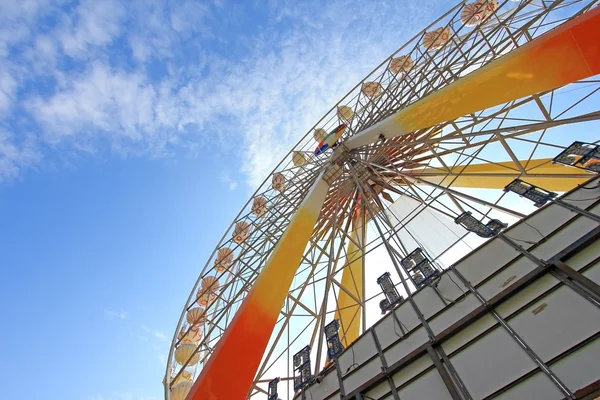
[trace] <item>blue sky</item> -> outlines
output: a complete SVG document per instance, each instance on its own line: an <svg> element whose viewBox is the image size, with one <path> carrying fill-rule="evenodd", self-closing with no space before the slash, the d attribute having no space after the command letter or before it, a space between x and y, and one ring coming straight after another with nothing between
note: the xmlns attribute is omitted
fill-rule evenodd
<svg viewBox="0 0 600 400"><path fill-rule="evenodd" d="M0 365L4 398L77 400L146 400L162 398L162 379L167 348L181 308L199 271L233 217L283 154L354 84L400 45L450 6L452 2L391 1L387 2L333 1L324 5L319 2L241 1L138 1L0 0L0 266L3 361Z"/></svg>

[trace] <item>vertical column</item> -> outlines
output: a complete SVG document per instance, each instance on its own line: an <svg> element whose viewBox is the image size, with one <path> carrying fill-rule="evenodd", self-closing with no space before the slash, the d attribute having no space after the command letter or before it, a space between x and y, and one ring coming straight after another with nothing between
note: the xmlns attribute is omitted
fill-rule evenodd
<svg viewBox="0 0 600 400"><path fill-rule="evenodd" d="M354 220L353 229L347 248L347 254L341 280L341 284L344 289L339 291L338 300L338 306L334 318L340 321L341 329L340 337L342 342L346 347L352 344L358 337L360 333L361 319L363 304L356 301L364 302L363 281L363 252L364 244L362 240L362 216L358 215Z"/></svg>

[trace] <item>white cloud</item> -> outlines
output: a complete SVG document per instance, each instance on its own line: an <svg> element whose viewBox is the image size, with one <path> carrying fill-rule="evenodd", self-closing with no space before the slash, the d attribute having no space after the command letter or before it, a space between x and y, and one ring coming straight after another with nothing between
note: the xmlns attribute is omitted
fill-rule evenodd
<svg viewBox="0 0 600 400"><path fill-rule="evenodd" d="M262 182L273 167L290 148L332 104L395 48L401 39L413 33L433 17L429 6L414 7L416 3L365 4L358 10L340 1L327 4L317 13L301 4L271 5L271 21L242 37L220 37L210 29L237 24L241 14L233 8L218 19L211 15L211 6L185 2L172 7L157 0L125 3L114 1L100 2L85 0L78 4L73 15L59 14L59 23L52 32L37 35L25 69L37 76L51 76L57 83L48 93L23 95L20 104L40 127L39 143L53 151L83 151L94 154L108 150L116 155L162 157L175 155L182 151L197 155L210 143L211 151L235 154L249 185L254 187ZM0 110L10 108L19 84L12 76L0 88ZM131 56L129 64L114 61L106 49L118 39L130 46ZM60 49L80 62L74 70L64 71L57 67ZM162 61L167 74L158 78L149 76L148 62L151 58ZM223 46L233 46L239 54L227 54ZM231 190L237 189L238 181L226 182ZM47 8L39 6L32 15L37 15ZM199 41L205 37L213 38L203 46ZM23 166L13 161L17 173ZM411 14L410 21L402 16ZM186 57L194 61L185 64Z"/></svg>
<svg viewBox="0 0 600 400"><path fill-rule="evenodd" d="M197 2L188 0L175 5L170 17L170 23L173 30L179 33L186 33L195 32L201 29L205 26L203 23L203 19L209 11L207 5Z"/></svg>
<svg viewBox="0 0 600 400"><path fill-rule="evenodd" d="M152 46L147 42L147 40L139 36L134 36L129 39L129 43L132 50L133 56L135 60L143 62L147 60L151 56L153 52Z"/></svg>
<svg viewBox="0 0 600 400"><path fill-rule="evenodd" d="M11 135L4 131L0 127L0 183L6 180L18 178L20 170L24 168L34 167L39 161L41 157L36 145L35 141L32 136L28 134L24 134L21 141L19 141Z"/></svg>
<svg viewBox="0 0 600 400"><path fill-rule="evenodd" d="M222 182L227 186L229 191L233 191L237 188L238 184L239 183L233 180L232 180L229 174L225 172L223 172L220 177L221 182Z"/></svg>
<svg viewBox="0 0 600 400"><path fill-rule="evenodd" d="M165 6L161 0L138 0L131 3L136 11L128 16L134 20L138 28L127 34L127 39L132 50L134 59L139 62L145 62L151 57L159 59L170 59L173 55L173 49L177 47L176 40L171 29L169 21L169 13Z"/></svg>
<svg viewBox="0 0 600 400"><path fill-rule="evenodd" d="M89 48L93 46L104 46L112 42L113 39L118 36L121 30L122 21L125 15L125 11L121 3L115 0L105 0L101 1L87 0L83 0L78 6L74 17L66 16L64 19L64 25L63 30L59 37L59 40L65 53L73 57L87 57Z"/></svg>
<svg viewBox="0 0 600 400"><path fill-rule="evenodd" d="M9 48L14 45L30 38L33 26L33 21L47 8L48 0L22 0L20 1L6 1L2 2L0 16L0 57L4 57L8 55Z"/></svg>
<svg viewBox="0 0 600 400"><path fill-rule="evenodd" d="M155 96L154 88L145 82L142 74L134 73L114 72L104 63L96 62L83 74L73 79L64 89L47 100L38 95L29 104L29 108L34 116L49 129L45 133L46 142L57 143L66 140L84 141L100 134L106 136L114 148L126 148L125 141L137 142L152 138L159 127L155 125L153 105Z"/></svg>
<svg viewBox="0 0 600 400"><path fill-rule="evenodd" d="M119 311L115 311L104 309L104 314L105 318L112 320L116 319L123 320L127 318L128 314L125 310L121 309Z"/></svg>
<svg viewBox="0 0 600 400"><path fill-rule="evenodd" d="M15 93L17 89L17 82L14 76L9 63L4 63L0 61L0 116L7 113L11 108L15 99Z"/></svg>
<svg viewBox="0 0 600 400"><path fill-rule="evenodd" d="M242 62L226 63L220 71L207 78L219 83L211 88L193 82L186 87L201 104L205 114L212 109L213 113L224 112L235 117L238 122L231 133L230 140L236 140L238 134L243 132L242 169L250 185L254 187L261 183L270 171L290 148L334 102L344 94L365 74L398 45L392 41L378 41L373 38L379 36L388 38L403 31L408 35L419 27L427 9L413 13L411 21L400 26L396 25L390 8L376 6L368 7L360 14L365 20L361 25L353 15L354 11L339 2L325 8L319 16L307 14L301 6L296 9L277 8L273 11L278 17L292 19L293 23L286 21L287 25L298 26L282 34L278 32L278 39L259 39L251 47L252 56ZM194 116L200 106L190 101L190 110ZM377 25L378 20L387 20L385 25ZM334 31L339 34L330 35Z"/></svg>
<svg viewBox="0 0 600 400"><path fill-rule="evenodd" d="M150 328L146 325L142 325L140 328L142 333L133 332L132 335L142 342L151 349L154 354L155 359L158 361L158 365L163 368L167 363L168 346L169 340L167 336L161 331Z"/></svg>
<svg viewBox="0 0 600 400"><path fill-rule="evenodd" d="M144 332L161 341L165 342L169 341L166 335L162 332L157 330L152 329L145 325L142 325L141 328Z"/></svg>
<svg viewBox="0 0 600 400"><path fill-rule="evenodd" d="M157 358L161 366L165 366L167 363L168 358L166 354L159 354L158 353Z"/></svg>
<svg viewBox="0 0 600 400"><path fill-rule="evenodd" d="M53 39L47 35L38 35L35 40L35 51L43 58L49 59L53 61L56 57L56 47L55 43Z"/></svg>

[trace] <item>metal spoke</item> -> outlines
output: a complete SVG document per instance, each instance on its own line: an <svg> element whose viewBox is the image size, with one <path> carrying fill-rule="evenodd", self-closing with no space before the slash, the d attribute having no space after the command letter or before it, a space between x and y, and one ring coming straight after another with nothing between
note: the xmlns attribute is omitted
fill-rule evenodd
<svg viewBox="0 0 600 400"><path fill-rule="evenodd" d="M312 370L316 375L324 366L324 326L341 311L340 295L352 299L350 320L341 323L340 337L347 347L346 328L359 320L360 333L369 328L368 316L378 311L377 300L382 294L367 295L376 279L369 265L369 257L379 250L387 256L386 265L410 300L415 284L400 264L413 242L427 249L415 228L421 217L442 227L465 211L473 211L479 216L500 215L515 222L530 213L513 206L500 184L516 178L550 182L561 187L590 177L586 170L554 166L550 160L576 140L592 142L584 127L592 127L597 133L600 117L599 103L600 79L589 78L561 88L518 99L390 139L381 138L376 142L351 150L344 149L344 141L486 65L598 5L598 0L519 1L518 3L499 1L500 8L481 23L472 27L465 27L459 19L466 2L459 3L411 39L380 65L327 112L293 148L243 207L209 258L184 305L171 345L166 372L165 399L170 400L170 389L181 381L184 369L189 366L197 378L237 312L318 176L333 165L333 154L339 157L340 174L331 184L312 236L308 242L249 393L250 398L264 398L269 380L280 378L280 393L294 396L292 356L306 345L312 346ZM203 306L202 338L192 344L204 355L192 366L193 354L183 363L175 358L176 350L185 344L192 327L187 321L188 313L200 305L198 294L203 292L205 279L212 281L213 298ZM314 128L330 132L342 123L346 124L346 130L334 149L315 157ZM430 257L443 268L453 249L476 246L468 233L457 234L453 230L449 247ZM444 46L428 50L423 47L424 33L447 27L451 35ZM392 60L409 55L413 64L395 74L390 68ZM231 249L232 257L224 270L215 270L220 250ZM249 235L241 240L233 240L236 223L249 223ZM371 97L362 90L365 83L377 83L381 90ZM253 209L253 201L263 198L267 211L259 216ZM397 204L411 204L404 215L395 216L392 211ZM483 179L495 180L486 190L469 184ZM340 106L349 107L353 115L346 119L337 112ZM450 391L468 396L464 387L449 387ZM348 265L355 260L360 262L360 275ZM448 380L443 369L445 362L436 364L436 369ZM272 183L282 177L284 188ZM433 348L428 354L437 357L441 354ZM350 243L358 250L351 252L346 248ZM426 321L421 321L432 338Z"/></svg>

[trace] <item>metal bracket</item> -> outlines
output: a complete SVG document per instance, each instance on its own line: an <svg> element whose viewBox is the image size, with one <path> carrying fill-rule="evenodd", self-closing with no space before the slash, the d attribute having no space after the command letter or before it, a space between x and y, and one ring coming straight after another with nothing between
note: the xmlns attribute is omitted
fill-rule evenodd
<svg viewBox="0 0 600 400"><path fill-rule="evenodd" d="M585 298L597 307L600 307L600 286L569 266L559 261L555 261L552 265L551 273L558 279Z"/></svg>
<svg viewBox="0 0 600 400"><path fill-rule="evenodd" d="M343 397L345 396L345 392L343 382L342 374L340 369L339 362L338 363L336 359L335 362L336 372L338 379L340 396Z"/></svg>
<svg viewBox="0 0 600 400"><path fill-rule="evenodd" d="M453 400L463 400L459 393L459 391L447 370L444 368L438 355L430 344L427 348L427 352L432 361L434 365L441 377Z"/></svg>
<svg viewBox="0 0 600 400"><path fill-rule="evenodd" d="M554 200L554 203L558 204L574 212L578 213L595 221L600 223L600 216L599 216L579 207L573 205L569 203L568 203L561 199L556 199L558 200Z"/></svg>
<svg viewBox="0 0 600 400"><path fill-rule="evenodd" d="M386 373L387 371L388 365L384 355L379 341L374 329L371 329L371 331L376 348L381 362L383 367L382 368L383 372Z"/></svg>

